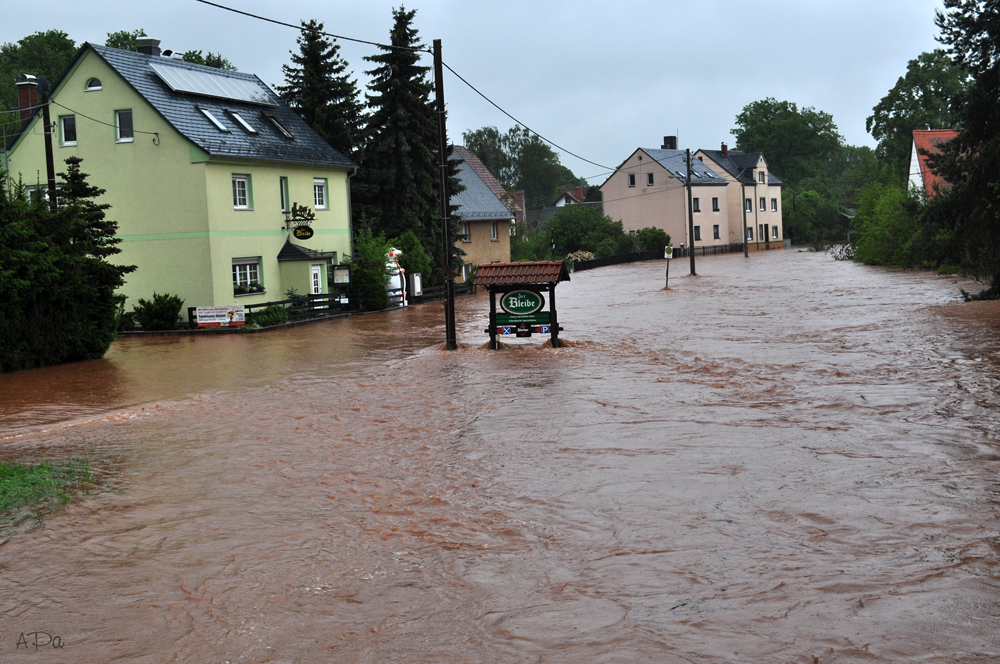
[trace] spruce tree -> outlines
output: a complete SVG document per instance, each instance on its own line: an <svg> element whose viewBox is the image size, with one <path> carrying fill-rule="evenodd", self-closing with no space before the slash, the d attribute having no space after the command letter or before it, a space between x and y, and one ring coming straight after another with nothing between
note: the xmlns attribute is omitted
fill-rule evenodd
<svg viewBox="0 0 1000 664"><path fill-rule="evenodd" d="M280 97L291 107L325 140L335 149L349 157L355 157L360 144L362 108L359 101L357 85L347 72L348 63L339 55L340 45L323 35L324 24L313 20L302 22L301 34L297 39L299 53L291 52L292 65L282 66L286 84L277 88Z"/></svg>

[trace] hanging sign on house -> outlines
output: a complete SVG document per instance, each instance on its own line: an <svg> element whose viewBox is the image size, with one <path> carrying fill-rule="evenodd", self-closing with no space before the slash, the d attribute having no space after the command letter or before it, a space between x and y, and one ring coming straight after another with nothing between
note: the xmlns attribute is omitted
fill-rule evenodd
<svg viewBox="0 0 1000 664"><path fill-rule="evenodd" d="M229 306L219 306L197 307L197 323L198 327L218 327L241 326L245 325L245 310L244 305L233 305Z"/></svg>
<svg viewBox="0 0 1000 664"><path fill-rule="evenodd" d="M293 229L292 233L295 238L299 240L307 240L313 237L314 233L313 229L307 225L299 225Z"/></svg>

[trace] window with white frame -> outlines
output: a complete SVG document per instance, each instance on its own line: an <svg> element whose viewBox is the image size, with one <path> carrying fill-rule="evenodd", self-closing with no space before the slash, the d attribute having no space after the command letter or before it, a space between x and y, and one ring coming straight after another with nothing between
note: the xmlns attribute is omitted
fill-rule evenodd
<svg viewBox="0 0 1000 664"><path fill-rule="evenodd" d="M716 212L720 211L719 197L713 197L712 200L712 208L714 212Z"/></svg>
<svg viewBox="0 0 1000 664"><path fill-rule="evenodd" d="M232 178L233 200L234 209L241 210L246 210L251 209L250 186L250 176L246 174L233 174Z"/></svg>
<svg viewBox="0 0 1000 664"><path fill-rule="evenodd" d="M760 197L759 202L759 210L762 211L766 211L766 201L765 197Z"/></svg>
<svg viewBox="0 0 1000 664"><path fill-rule="evenodd" d="M288 186L288 178L282 175L279 179L280 198L281 210L283 212L289 212L290 210Z"/></svg>
<svg viewBox="0 0 1000 664"><path fill-rule="evenodd" d="M714 226L713 224L713 238L716 239L721 239L720 230L720 226L719 224L715 224Z"/></svg>
<svg viewBox="0 0 1000 664"><path fill-rule="evenodd" d="M698 213L700 213L700 198L698 197L694 197L692 202L692 206L693 212Z"/></svg>
<svg viewBox="0 0 1000 664"><path fill-rule="evenodd" d="M102 82L97 78L91 78L87 80L85 91L96 91L102 89Z"/></svg>
<svg viewBox="0 0 1000 664"><path fill-rule="evenodd" d="M60 145L66 147L77 146L77 132L76 128L75 115L69 115L59 117L60 125Z"/></svg>
<svg viewBox="0 0 1000 664"><path fill-rule="evenodd" d="M327 186L327 179L323 178L315 178L313 183L314 191L314 204L316 209L328 209L329 204Z"/></svg>
<svg viewBox="0 0 1000 664"><path fill-rule="evenodd" d="M48 189L47 185L29 185L25 187L26 196L29 202L35 202L42 201L46 202L49 200ZM64 204L64 199L59 193L60 188L57 183L57 207L62 207Z"/></svg>
<svg viewBox="0 0 1000 664"><path fill-rule="evenodd" d="M208 109L201 107L197 107L200 112L220 131L226 133L231 133L229 129L212 113Z"/></svg>
<svg viewBox="0 0 1000 664"><path fill-rule="evenodd" d="M777 212L777 198L771 198L771 211L773 212Z"/></svg>
<svg viewBox="0 0 1000 664"><path fill-rule="evenodd" d="M759 171L758 172L758 181L760 184L764 184L765 182L766 177L765 173L763 170Z"/></svg>
<svg viewBox="0 0 1000 664"><path fill-rule="evenodd" d="M260 257L232 258L232 267L234 294L239 295L254 293L264 292L260 276Z"/></svg>
<svg viewBox="0 0 1000 664"><path fill-rule="evenodd" d="M258 134L258 131L246 120L237 112L227 109L227 114L241 127L249 134L254 135Z"/></svg>
<svg viewBox="0 0 1000 664"><path fill-rule="evenodd" d="M654 184L654 174L652 173L647 173L647 186L653 186Z"/></svg>
<svg viewBox="0 0 1000 664"><path fill-rule="evenodd" d="M692 228L694 228L694 240L697 241L701 241L701 229L700 225L696 225Z"/></svg>
<svg viewBox="0 0 1000 664"><path fill-rule="evenodd" d="M745 211L747 212L751 212L753 211L752 204L752 199L746 197L745 202Z"/></svg>
<svg viewBox="0 0 1000 664"><path fill-rule="evenodd" d="M778 239L778 229L777 225L774 225L771 227L772 239Z"/></svg>
<svg viewBox="0 0 1000 664"><path fill-rule="evenodd" d="M498 241L498 221L491 221L491 241Z"/></svg>
<svg viewBox="0 0 1000 664"><path fill-rule="evenodd" d="M116 111L116 142L131 142L134 140L133 121L132 109Z"/></svg>
<svg viewBox="0 0 1000 664"><path fill-rule="evenodd" d="M746 229L747 237L747 241L753 241L753 230L752 226L748 226Z"/></svg>
<svg viewBox="0 0 1000 664"><path fill-rule="evenodd" d="M635 187L636 185L636 181L635 174L633 173L629 173L628 176L628 187Z"/></svg>

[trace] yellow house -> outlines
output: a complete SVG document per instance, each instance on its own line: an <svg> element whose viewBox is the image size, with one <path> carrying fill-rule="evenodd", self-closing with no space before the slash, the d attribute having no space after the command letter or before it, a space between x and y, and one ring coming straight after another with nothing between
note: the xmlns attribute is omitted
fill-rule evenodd
<svg viewBox="0 0 1000 664"><path fill-rule="evenodd" d="M458 208L456 214L460 218L457 244L465 253L462 273L456 276L456 280L463 281L467 280L476 266L484 264L510 261L510 228L515 216L507 206L515 203L505 191L500 183L475 154L463 146L452 146L452 156L462 160L458 167L458 178L465 189L452 196L452 204Z"/></svg>
<svg viewBox="0 0 1000 664"><path fill-rule="evenodd" d="M129 299L150 298L154 292L179 295L187 306L247 304L284 299L288 288L303 293L327 293L328 269L351 254L350 177L358 166L324 142L256 76L186 63L161 54L158 40L143 39L138 53L84 43L50 93L50 105L56 172L63 170L65 158L79 156L90 183L107 191L98 202L111 204L107 217L118 221L121 252L114 261L138 266L122 290ZM31 187L47 181L42 115L39 110L23 126L8 151L9 173ZM298 240L292 234L295 224L288 219L294 203L313 209L312 239Z"/></svg>

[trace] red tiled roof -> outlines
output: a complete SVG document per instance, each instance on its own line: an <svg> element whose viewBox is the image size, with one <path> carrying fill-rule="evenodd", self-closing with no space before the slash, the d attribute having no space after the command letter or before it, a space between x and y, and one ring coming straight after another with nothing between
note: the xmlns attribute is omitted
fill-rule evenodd
<svg viewBox="0 0 1000 664"><path fill-rule="evenodd" d="M455 145L451 147L457 156L467 163L476 175L480 177L493 193L502 201L506 201L506 191L493 174L485 166L478 156L463 146Z"/></svg>
<svg viewBox="0 0 1000 664"><path fill-rule="evenodd" d="M568 271L562 261L543 261L539 262L493 263L479 265L474 280L474 285L518 285L549 284L570 280Z"/></svg>
<svg viewBox="0 0 1000 664"><path fill-rule="evenodd" d="M955 138L959 132L955 130L913 130L913 137L918 153L919 172L927 195L932 196L940 187L948 185L928 166L928 156L919 151L923 150L932 153L939 152L938 146Z"/></svg>

